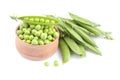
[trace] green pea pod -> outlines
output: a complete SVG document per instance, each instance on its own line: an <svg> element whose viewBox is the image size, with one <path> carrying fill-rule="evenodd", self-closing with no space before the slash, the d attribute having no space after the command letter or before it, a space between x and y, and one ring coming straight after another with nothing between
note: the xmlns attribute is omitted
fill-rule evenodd
<svg viewBox="0 0 120 80"><path fill-rule="evenodd" d="M81 35L82 38L87 42L95 47L97 47L97 46L93 39L87 35L87 34L82 31L80 27L68 20L65 20L65 22L71 26L72 26L73 29L80 35Z"/></svg>
<svg viewBox="0 0 120 80"><path fill-rule="evenodd" d="M103 34L97 29L99 28L88 26L90 25L86 25L82 23L80 23L76 21L78 24L79 25L84 28L91 32L97 36L101 36Z"/></svg>
<svg viewBox="0 0 120 80"><path fill-rule="evenodd" d="M78 24L78 22L77 24L75 20L68 20L75 24L78 25L76 26L80 26L79 27L82 31L88 35L93 36L94 36L96 35L85 28L79 25Z"/></svg>
<svg viewBox="0 0 120 80"><path fill-rule="evenodd" d="M77 54L81 55L82 54L80 49L76 42L72 39L69 37L66 36L63 38L72 51Z"/></svg>
<svg viewBox="0 0 120 80"><path fill-rule="evenodd" d="M66 24L60 19L59 21L59 25L63 28L66 30L64 31L68 31L66 33L71 36L75 39L81 42L82 43L84 43L84 41L80 35L69 26Z"/></svg>
<svg viewBox="0 0 120 80"><path fill-rule="evenodd" d="M62 54L62 62L65 63L69 61L70 57L70 50L66 43L63 39L60 39L59 44L60 50Z"/></svg>
<svg viewBox="0 0 120 80"><path fill-rule="evenodd" d="M87 43L84 43L83 46L84 46L91 51L92 51L101 56L102 56L100 49L99 51L98 48L94 47Z"/></svg>
<svg viewBox="0 0 120 80"><path fill-rule="evenodd" d="M99 26L99 24L97 24L87 19L80 17L77 15L70 13L68 14L72 17L71 18L81 23L86 24L92 26Z"/></svg>
<svg viewBox="0 0 120 80"><path fill-rule="evenodd" d="M86 57L86 53L85 49L83 45L79 45L80 50L82 54L79 56L83 57Z"/></svg>
<svg viewBox="0 0 120 80"><path fill-rule="evenodd" d="M41 16L24 16L18 17L14 16L10 16L11 18L17 21L18 20L20 20L29 24L34 24L47 25L53 25L58 23L58 21L54 18L47 17Z"/></svg>

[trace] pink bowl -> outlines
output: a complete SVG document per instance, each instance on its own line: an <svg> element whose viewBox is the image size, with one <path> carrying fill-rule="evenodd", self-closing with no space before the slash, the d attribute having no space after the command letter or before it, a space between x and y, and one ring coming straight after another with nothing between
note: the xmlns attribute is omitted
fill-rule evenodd
<svg viewBox="0 0 120 80"><path fill-rule="evenodd" d="M26 43L19 38L16 32L16 47L18 51L23 57L33 60L42 60L50 57L57 51L58 47L59 39L59 35L58 38L49 44L45 45L34 45ZM59 33L58 29L56 27L56 29L58 32ZM17 28L16 31L18 28L17 26Z"/></svg>

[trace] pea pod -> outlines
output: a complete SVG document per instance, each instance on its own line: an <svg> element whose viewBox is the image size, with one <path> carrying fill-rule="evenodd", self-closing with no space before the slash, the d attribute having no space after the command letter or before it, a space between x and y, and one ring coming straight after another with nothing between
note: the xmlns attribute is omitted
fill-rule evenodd
<svg viewBox="0 0 120 80"><path fill-rule="evenodd" d="M10 16L11 18L17 21L18 20L20 20L26 23L31 24L35 24L48 25L53 25L58 23L56 19L48 17L40 16L24 16L18 17L14 16Z"/></svg>
<svg viewBox="0 0 120 80"><path fill-rule="evenodd" d="M100 50L97 48L92 46L86 42L82 45L86 47L85 48L89 49L89 50L94 52L99 55L102 55Z"/></svg>
<svg viewBox="0 0 120 80"><path fill-rule="evenodd" d="M81 23L86 24L92 26L99 26L99 24L97 24L87 19L83 18L71 13L68 14L72 17L71 18Z"/></svg>
<svg viewBox="0 0 120 80"><path fill-rule="evenodd" d="M70 50L66 43L63 39L60 39L59 44L60 50L62 54L62 62L65 63L69 61L70 57Z"/></svg>
<svg viewBox="0 0 120 80"><path fill-rule="evenodd" d="M79 45L80 50L82 54L79 56L83 57L86 57L86 53L85 49L83 45Z"/></svg>
<svg viewBox="0 0 120 80"><path fill-rule="evenodd" d="M93 39L87 35L87 34L82 31L80 27L68 20L65 20L65 22L71 26L72 26L73 29L80 35L81 35L82 38L87 42L95 47L97 47L97 46Z"/></svg>
<svg viewBox="0 0 120 80"><path fill-rule="evenodd" d="M69 26L66 24L60 19L59 21L59 25L63 28L66 30L64 31L68 31L66 33L71 36L75 39L81 42L82 43L84 43L84 41L80 35Z"/></svg>
<svg viewBox="0 0 120 80"><path fill-rule="evenodd" d="M76 21L78 24L79 25L84 28L95 34L97 36L103 35L102 34L98 29L99 28L95 28L94 26L94 28L88 25L86 25L82 23L80 23Z"/></svg>
<svg viewBox="0 0 120 80"><path fill-rule="evenodd" d="M104 37L105 38L111 40L113 39L110 35L111 32L107 32L103 31L96 27L92 27L88 25L81 23L80 23L76 21L77 24L82 27L86 29L92 33L94 34L94 36Z"/></svg>
<svg viewBox="0 0 120 80"><path fill-rule="evenodd" d="M64 39L67 44L74 53L81 55L82 54L79 47L75 41L69 37L65 36Z"/></svg>

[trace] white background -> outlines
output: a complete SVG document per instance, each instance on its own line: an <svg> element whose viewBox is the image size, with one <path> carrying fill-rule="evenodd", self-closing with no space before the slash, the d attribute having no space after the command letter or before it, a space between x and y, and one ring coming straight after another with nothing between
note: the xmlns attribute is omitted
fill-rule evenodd
<svg viewBox="0 0 120 80"><path fill-rule="evenodd" d="M75 79L80 80L120 80L120 41L119 43L120 37L120 30L119 32L120 24L120 4L119 0L0 0L0 80L52 80L71 80ZM15 47L15 30L19 22L14 22L16 21L11 20L9 16L14 14L18 16L27 15L38 15L51 14L64 17L69 17L67 12L71 12L101 24L101 29L107 31L111 31L113 36L114 40L107 40L99 38L100 39L95 39L96 42L102 52L103 56L99 56L92 53L87 52L87 57L85 58L80 58L76 56L72 55L70 61L62 66L60 53L58 50L51 58L41 61L33 61L23 58L17 51ZM60 64L60 66L59 67L55 67L53 66L53 62L54 60L58 60ZM50 67L46 67L42 64L46 61L50 62Z"/></svg>

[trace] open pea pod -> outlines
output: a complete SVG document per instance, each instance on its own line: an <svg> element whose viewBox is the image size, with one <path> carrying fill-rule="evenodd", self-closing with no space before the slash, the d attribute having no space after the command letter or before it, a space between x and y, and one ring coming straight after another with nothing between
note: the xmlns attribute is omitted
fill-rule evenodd
<svg viewBox="0 0 120 80"><path fill-rule="evenodd" d="M20 20L26 23L31 24L35 24L48 25L54 25L58 23L59 22L55 19L50 17L40 16L24 16L18 17L14 16L10 16L11 18L17 21L18 20Z"/></svg>

